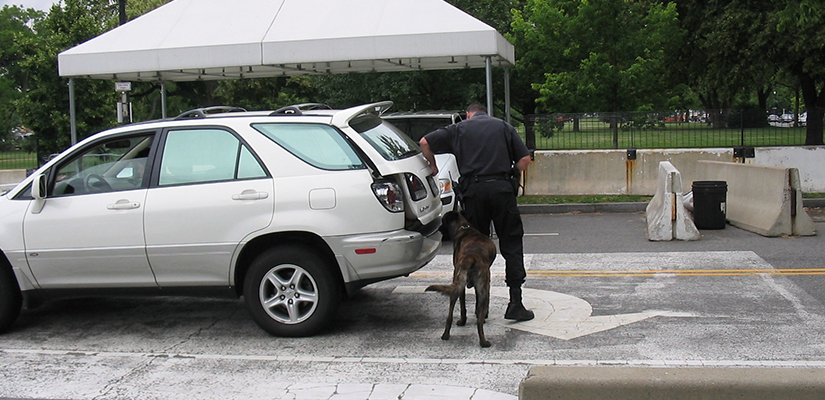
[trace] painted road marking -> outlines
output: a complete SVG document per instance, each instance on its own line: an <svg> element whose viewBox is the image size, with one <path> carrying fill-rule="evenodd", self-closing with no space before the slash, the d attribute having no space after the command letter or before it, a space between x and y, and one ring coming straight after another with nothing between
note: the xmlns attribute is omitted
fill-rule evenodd
<svg viewBox="0 0 825 400"><path fill-rule="evenodd" d="M615 328L655 317L696 317L692 314L675 312L651 310L637 313L610 315L592 316L592 306L586 301L577 297L552 291L523 288L523 299L524 305L535 313L535 318L529 321L517 322L506 320L501 317L491 317L486 321L492 324L565 340L569 340ZM399 294L420 294L425 293L426 286L397 286L392 293ZM490 295L507 299L509 295L507 287L493 286Z"/></svg>
<svg viewBox="0 0 825 400"><path fill-rule="evenodd" d="M619 276L655 276L660 275L683 276L737 276L760 275L825 275L825 268L797 269L776 269L752 251L717 251L715 252L663 252L651 253L639 252L617 253L565 253L525 254L524 259L528 276L538 277ZM452 276L452 256L448 254L440 254L421 270L414 272L409 276L421 278ZM503 276L505 267L503 256L497 255L491 269L493 276L498 277Z"/></svg>
<svg viewBox="0 0 825 400"><path fill-rule="evenodd" d="M599 277L622 276L650 276L661 275L684 276L744 276L769 275L825 275L825 269L821 268L816 268L812 269L746 269L724 270L650 270L626 271L528 271L528 276L543 277Z"/></svg>
<svg viewBox="0 0 825 400"><path fill-rule="evenodd" d="M549 277L609 277L706 276L756 276L769 277L775 275L825 275L825 268L803 269L776 269L752 251L722 251L716 252L615 253L593 253L525 254L525 266L529 277L538 278ZM572 339L616 328L655 317L697 317L690 313L662 310L651 310L626 314L592 316L592 307L588 302L578 297L550 291L524 288L524 304L537 314L534 320L516 323L499 318L489 318L489 323L566 340ZM452 278L452 256L448 254L439 255L425 268L410 275L414 278ZM499 255L492 266L492 275L496 278L504 278L504 260ZM426 286L398 286L393 293L423 293ZM507 287L493 285L491 295L508 299Z"/></svg>

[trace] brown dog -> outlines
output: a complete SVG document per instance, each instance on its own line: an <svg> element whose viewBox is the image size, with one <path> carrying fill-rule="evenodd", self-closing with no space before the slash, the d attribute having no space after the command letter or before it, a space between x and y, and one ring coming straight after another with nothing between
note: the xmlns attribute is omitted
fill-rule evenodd
<svg viewBox="0 0 825 400"><path fill-rule="evenodd" d="M483 325L488 314L490 295L490 281L491 277L490 268L496 256L496 246L490 238L471 227L466 219L460 213L452 211L445 214L442 221L453 243L453 255L454 273L452 285L431 285L425 290L441 292L450 296L450 305L444 333L441 338L445 340L449 340L455 302L460 298L461 315L457 325L462 326L466 324L466 317L465 288L475 288L476 298L476 305L475 312L477 319L477 328L481 347L490 347L491 343L486 340L483 329Z"/></svg>

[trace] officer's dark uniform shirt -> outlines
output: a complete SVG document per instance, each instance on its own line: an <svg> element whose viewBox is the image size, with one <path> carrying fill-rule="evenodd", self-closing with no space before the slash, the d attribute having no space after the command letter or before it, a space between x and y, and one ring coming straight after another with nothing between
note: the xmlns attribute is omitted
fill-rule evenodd
<svg viewBox="0 0 825 400"><path fill-rule="evenodd" d="M455 155L462 178L469 178L475 176L489 176L508 173L513 163L528 155L529 151L512 126L501 120L490 116L484 112L478 112L471 118L458 123L441 128L424 136L432 151L437 154L444 153L451 153Z"/></svg>

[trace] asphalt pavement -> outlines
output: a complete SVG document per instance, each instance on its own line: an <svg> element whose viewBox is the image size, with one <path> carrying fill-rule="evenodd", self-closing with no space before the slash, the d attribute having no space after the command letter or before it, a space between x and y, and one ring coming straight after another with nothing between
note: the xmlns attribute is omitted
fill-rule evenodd
<svg viewBox="0 0 825 400"><path fill-rule="evenodd" d="M439 340L447 308L445 297L423 290L428 284L449 282L452 270L449 241L434 261L410 276L375 283L342 304L335 325L329 332L312 338L272 338L253 324L240 301L223 299L133 298L79 299L48 303L38 309L25 311L13 330L0 338L0 397L35 399L197 399L516 400L519 382L533 365L603 366L634 365L670 367L717 366L808 367L825 368L825 350L820 341L825 332L825 236L768 238L730 226L720 230L702 230L700 241L649 242L644 235L644 203L605 205L530 206L524 208L526 266L525 303L537 312L535 321L515 323L502 319L507 296L503 281L503 261L499 256L493 267L491 313L484 330L493 347L480 349L471 316L466 327L454 327L450 341ZM810 208L819 233L825 228L823 208Z"/></svg>

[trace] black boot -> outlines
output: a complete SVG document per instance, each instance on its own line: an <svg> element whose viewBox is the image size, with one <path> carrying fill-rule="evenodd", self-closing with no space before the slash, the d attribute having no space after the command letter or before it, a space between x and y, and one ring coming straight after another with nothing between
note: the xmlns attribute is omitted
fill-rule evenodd
<svg viewBox="0 0 825 400"><path fill-rule="evenodd" d="M522 302L522 292L520 286L512 286L509 288L510 294L510 301L506 310L504 318L509 320L524 321L532 320L535 317L533 312L525 308Z"/></svg>

